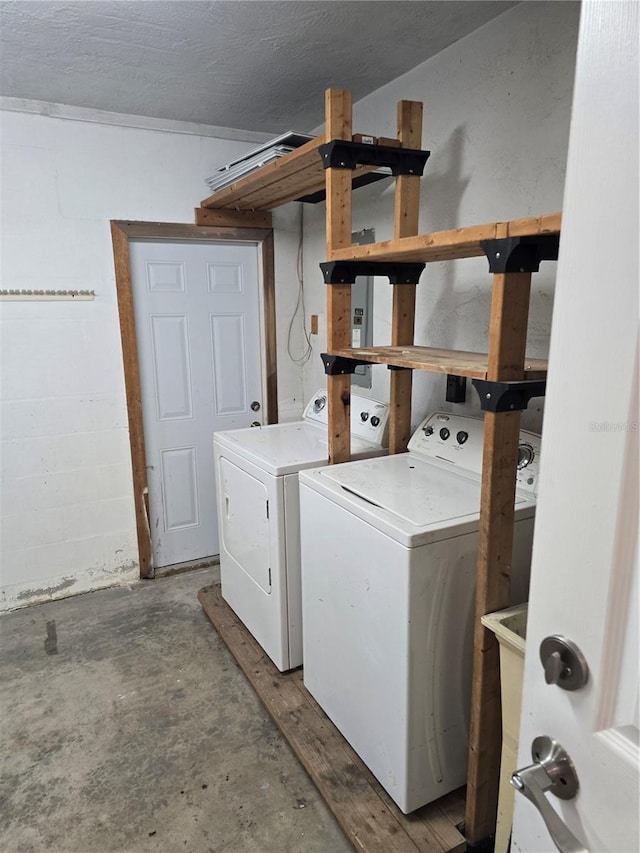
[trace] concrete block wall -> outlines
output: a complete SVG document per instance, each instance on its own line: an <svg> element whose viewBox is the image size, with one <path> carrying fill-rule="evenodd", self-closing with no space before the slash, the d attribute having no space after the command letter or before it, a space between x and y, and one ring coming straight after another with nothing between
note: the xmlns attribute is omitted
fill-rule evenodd
<svg viewBox="0 0 640 853"><path fill-rule="evenodd" d="M47 117L43 115L2 112L2 289L95 289L94 302L0 302L1 390L1 476L2 532L0 566L0 610L115 583L134 582L138 576L137 555L123 370L109 219L125 219L170 222L193 222L193 209L207 193L204 179L215 166L253 147L256 143ZM280 213L276 242L280 403L290 417L302 408L302 376L283 349L288 321L295 307L295 260L299 236L299 212L296 208Z"/></svg>
<svg viewBox="0 0 640 853"><path fill-rule="evenodd" d="M421 184L420 233L561 211L569 129L580 5L572 2L531 2L519 4L403 76L354 105L354 131L396 136L396 103L405 98L424 102L423 147L432 150ZM423 345L486 352L492 283L485 259L469 259L429 265L421 277L417 295L415 343ZM324 378L319 353L326 348L326 290L317 265L325 259L324 205L304 208L305 279L309 312L320 315L319 335L313 338L315 354L305 369L305 393L311 393ZM353 231L374 227L377 241L393 238L393 181L383 181L353 193ZM549 262L533 280L527 355L545 358L548 353L556 264ZM478 396L469 383L465 406L445 403L445 376L414 371L413 426L428 412L441 409L479 415ZM391 290L387 280L374 281L374 345L390 344ZM388 369L384 366L373 366L371 397L388 400ZM541 429L543 400L535 400L523 417L523 425L535 431Z"/></svg>

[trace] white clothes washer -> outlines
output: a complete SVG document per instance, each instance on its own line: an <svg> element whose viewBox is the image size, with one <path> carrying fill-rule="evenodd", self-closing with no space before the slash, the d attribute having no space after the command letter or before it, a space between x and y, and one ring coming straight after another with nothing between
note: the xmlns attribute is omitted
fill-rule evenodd
<svg viewBox="0 0 640 853"><path fill-rule="evenodd" d="M407 453L300 472L304 684L400 808L407 814L466 783L476 564L480 505L483 420L437 412L425 419L412 436ZM518 469L511 603L527 600L540 448L540 436L522 431Z"/></svg>
<svg viewBox="0 0 640 853"><path fill-rule="evenodd" d="M302 665L298 470L327 464L328 455L326 390L322 389L313 396L305 410L302 421L213 433L220 546L221 588L223 597L282 672ZM351 401L351 452L360 458L384 454L389 405L352 394Z"/></svg>

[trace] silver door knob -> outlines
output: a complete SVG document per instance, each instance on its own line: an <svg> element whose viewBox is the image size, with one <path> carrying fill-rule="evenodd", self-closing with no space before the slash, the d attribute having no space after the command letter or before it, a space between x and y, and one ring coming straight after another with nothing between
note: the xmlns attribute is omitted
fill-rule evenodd
<svg viewBox="0 0 640 853"><path fill-rule="evenodd" d="M571 641L560 635L552 635L543 639L540 646L540 658L543 665L547 684L554 684L568 691L574 691L585 686L589 676L589 669L586 661L580 649Z"/></svg>
<svg viewBox="0 0 640 853"><path fill-rule="evenodd" d="M538 809L554 843L560 853L589 853L588 849L576 838L549 803L544 792L549 791L561 799L573 799L579 788L578 777L570 757L558 742L547 736L541 736L534 739L532 746L532 756L534 763L513 773L510 782L513 787L527 798Z"/></svg>
<svg viewBox="0 0 640 853"><path fill-rule="evenodd" d="M250 405L251 410L255 412L259 411L261 407L260 402L258 401L253 401Z"/></svg>

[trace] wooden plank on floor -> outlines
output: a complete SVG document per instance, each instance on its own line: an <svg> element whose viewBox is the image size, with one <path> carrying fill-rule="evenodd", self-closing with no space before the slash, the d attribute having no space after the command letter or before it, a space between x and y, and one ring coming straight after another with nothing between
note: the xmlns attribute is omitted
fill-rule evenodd
<svg viewBox="0 0 640 853"><path fill-rule="evenodd" d="M464 816L464 799L458 791L407 816L400 811L304 687L301 670L281 674L256 641L222 598L219 583L199 591L198 598L204 610L274 720L307 771L355 849L364 853L460 853L466 849L465 840L455 826Z"/></svg>

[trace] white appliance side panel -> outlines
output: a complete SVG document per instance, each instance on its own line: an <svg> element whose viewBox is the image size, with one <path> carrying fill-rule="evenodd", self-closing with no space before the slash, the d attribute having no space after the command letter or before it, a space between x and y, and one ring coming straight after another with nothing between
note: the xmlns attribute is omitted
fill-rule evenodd
<svg viewBox="0 0 640 853"><path fill-rule="evenodd" d="M289 665L292 669L301 666L303 661L301 584L300 527L299 490L298 474L290 474L283 477L284 489L284 517L286 565L287 614L288 624Z"/></svg>
<svg viewBox="0 0 640 853"><path fill-rule="evenodd" d="M286 575L284 545L284 504L282 478L271 477L214 442L220 536L221 589L223 597L280 670L285 671L290 668L286 626L287 608Z"/></svg>
<svg viewBox="0 0 640 853"><path fill-rule="evenodd" d="M408 715L407 700L408 635L406 619L401 619L409 595L407 550L386 536L300 484L304 676L304 684L352 746L394 798L399 798L407 771L406 748Z"/></svg>
<svg viewBox="0 0 640 853"><path fill-rule="evenodd" d="M457 537L454 525L451 538L410 550L301 483L300 488L304 660L304 684L403 811L408 813L464 784L466 779L477 540L477 532ZM516 524L517 542L514 552L515 600L526 597L533 523L531 518Z"/></svg>
<svg viewBox="0 0 640 853"><path fill-rule="evenodd" d="M410 812L466 783L468 751L478 533L474 532L410 550L410 590L407 605L409 625L409 716L407 750L409 754L404 805L399 803L405 812ZM530 573L534 519L526 519L515 523L511 591L511 605L527 601Z"/></svg>

